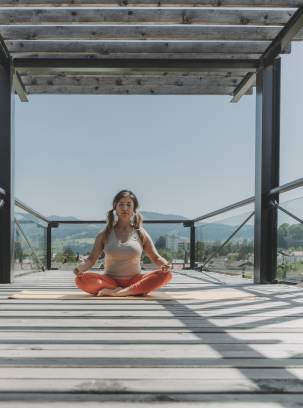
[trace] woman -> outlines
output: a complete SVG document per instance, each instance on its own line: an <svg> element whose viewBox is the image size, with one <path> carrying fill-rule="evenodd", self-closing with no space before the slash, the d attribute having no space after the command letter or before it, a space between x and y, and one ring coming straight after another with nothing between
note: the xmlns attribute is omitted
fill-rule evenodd
<svg viewBox="0 0 303 408"><path fill-rule="evenodd" d="M96 296L120 296L143 295L161 287L169 282L172 278L171 267L167 260L160 255L154 245L150 236L142 226L143 218L138 208L139 206L137 198L130 190L122 190L113 198L113 208L107 213L107 226L96 238L92 252L86 260L74 269L74 273L77 275L75 281L77 286L84 291L92 294ZM159 267L159 269L145 274L141 274L141 265L140 261L143 249L151 261ZM100 274L91 272L85 272L94 265L99 256L104 251L105 255L104 266L104 274Z"/></svg>

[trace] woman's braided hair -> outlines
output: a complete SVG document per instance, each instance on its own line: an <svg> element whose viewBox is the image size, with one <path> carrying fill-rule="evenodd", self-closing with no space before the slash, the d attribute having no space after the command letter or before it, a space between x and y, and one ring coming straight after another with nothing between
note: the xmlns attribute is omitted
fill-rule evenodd
<svg viewBox="0 0 303 408"><path fill-rule="evenodd" d="M135 229L138 233L140 239L143 245L145 240L144 236L142 232L143 221L143 217L139 210L139 206L138 199L132 191L128 190L120 190L115 196L113 200L113 208L107 212L107 222L106 227L104 231L106 241L114 226L114 211L117 205L121 198L125 197L129 197L133 200L134 206L134 214L133 225Z"/></svg>

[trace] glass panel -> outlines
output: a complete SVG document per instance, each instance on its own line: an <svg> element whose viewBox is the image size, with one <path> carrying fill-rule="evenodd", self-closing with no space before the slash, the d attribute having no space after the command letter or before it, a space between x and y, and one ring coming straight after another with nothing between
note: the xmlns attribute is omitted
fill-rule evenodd
<svg viewBox="0 0 303 408"><path fill-rule="evenodd" d="M14 275L16 276L31 272L40 271L46 269L46 253L47 231L47 224L35 216L16 206L15 209L15 232L14 263Z"/></svg>
<svg viewBox="0 0 303 408"><path fill-rule="evenodd" d="M144 227L151 236L156 247L161 256L162 256L173 264L173 269L182 269L185 267L189 267L189 261L190 255L189 251L190 245L190 240L189 236L190 232L190 228L185 228L182 223L166 223L168 224L160 223L154 224L144 224ZM144 256L142 260L143 268L149 270L158 268L152 263L147 256Z"/></svg>
<svg viewBox="0 0 303 408"><path fill-rule="evenodd" d="M95 224L79 224L75 225L69 224L59 224L59 228L52 228L52 267L64 270L71 270L89 255L92 249L97 234L105 228L105 225ZM171 223L167 224L159 223L151 224L145 223L144 227L151 236L156 247L161 255L173 263L175 269L182 269L184 265L189 267L189 228L185 228L182 223ZM155 265L153 265L147 256L143 252L142 261L142 270L148 270L155 269ZM103 257L99 257L95 264L91 269L94 270L103 270Z"/></svg>
<svg viewBox="0 0 303 408"><path fill-rule="evenodd" d="M58 228L52 228L52 246L51 250L52 268L55 268L63 270L72 270L80 263L86 259L92 250L96 237L104 228L104 224L59 224ZM100 256L92 269L99 269L101 265L102 261Z"/></svg>
<svg viewBox="0 0 303 408"><path fill-rule="evenodd" d="M291 281L296 282L303 281L303 225L279 209L278 214L278 245L277 262L278 266L277 271L277 279L281 281ZM285 209L303 220L303 197L285 202L281 202L281 206Z"/></svg>
<svg viewBox="0 0 303 408"><path fill-rule="evenodd" d="M303 93L302 65L303 53L303 43L294 41L291 45L292 49L290 54L282 54L281 59L281 133L280 150L281 154L280 161L280 177L281 175L280 185L298 178L302 177L302 160L301 156L302 136L302 115Z"/></svg>
<svg viewBox="0 0 303 408"><path fill-rule="evenodd" d="M253 210L234 215L221 219L217 217L208 222L203 221L196 224L196 260L199 267L204 265L203 270L216 272L231 275L239 275L246 278L253 278L254 252L254 216L252 216L242 228L236 233L237 228L251 215ZM222 247L224 243L234 232L235 234L226 245Z"/></svg>

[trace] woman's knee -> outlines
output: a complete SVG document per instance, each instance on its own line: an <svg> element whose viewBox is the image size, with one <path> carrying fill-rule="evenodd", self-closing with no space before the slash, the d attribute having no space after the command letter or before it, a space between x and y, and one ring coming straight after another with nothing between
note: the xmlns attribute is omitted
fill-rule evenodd
<svg viewBox="0 0 303 408"><path fill-rule="evenodd" d="M89 281L83 277L85 276L80 274L75 277L75 283L78 288L88 293L93 294L96 292L95 285L91 285L91 282L87 282Z"/></svg>
<svg viewBox="0 0 303 408"><path fill-rule="evenodd" d="M160 270L157 270L153 273L155 274L162 278L165 282L166 283L170 281L171 281L171 280L173 276L171 271L169 270L164 270L158 269Z"/></svg>
<svg viewBox="0 0 303 408"><path fill-rule="evenodd" d="M167 271L162 271L163 275L164 278L166 283L170 282L172 279L173 275L171 271L169 270L165 270Z"/></svg>
<svg viewBox="0 0 303 408"><path fill-rule="evenodd" d="M80 287L82 281L81 280L81 275L79 276L78 274L75 278L75 283L78 288Z"/></svg>

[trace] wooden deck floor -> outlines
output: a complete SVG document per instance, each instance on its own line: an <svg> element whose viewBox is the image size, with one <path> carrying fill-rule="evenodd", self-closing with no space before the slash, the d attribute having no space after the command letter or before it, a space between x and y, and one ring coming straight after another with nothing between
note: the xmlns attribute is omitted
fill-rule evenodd
<svg viewBox="0 0 303 408"><path fill-rule="evenodd" d="M265 407L303 407L303 291L295 286L281 285L253 285L250 281L208 273L189 271L176 273L173 281L165 290L217 289L224 287L237 288L250 294L256 295L256 299L228 300L197 300L161 301L101 299L96 301L74 300L23 300L7 299L8 295L23 289L70 290L74 288L72 273L63 271L47 271L17 278L13 285L0 285L1 292L0 301L0 407L95 407L99 406L133 408L157 406L174 407Z"/></svg>

